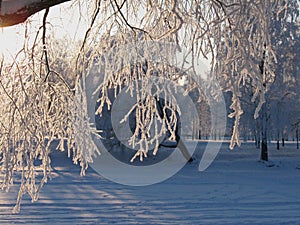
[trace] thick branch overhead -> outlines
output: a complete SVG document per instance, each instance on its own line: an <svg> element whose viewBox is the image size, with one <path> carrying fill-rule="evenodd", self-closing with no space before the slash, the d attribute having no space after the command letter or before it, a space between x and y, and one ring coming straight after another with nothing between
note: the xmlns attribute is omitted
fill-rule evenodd
<svg viewBox="0 0 300 225"><path fill-rule="evenodd" d="M16 25L26 21L27 18L36 13L44 9L60 4L71 0L8 0L6 1L0 0L0 27L6 27Z"/></svg>

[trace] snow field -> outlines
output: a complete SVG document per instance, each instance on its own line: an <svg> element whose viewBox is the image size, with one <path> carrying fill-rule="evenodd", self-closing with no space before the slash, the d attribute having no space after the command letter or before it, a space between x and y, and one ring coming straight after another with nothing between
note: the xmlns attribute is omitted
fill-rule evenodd
<svg viewBox="0 0 300 225"><path fill-rule="evenodd" d="M52 179L42 190L38 202L32 203L27 195L23 200L20 214L12 214L11 210L14 205L17 194L17 187L13 187L8 194L0 191L0 224L300 224L300 168L300 150L296 150L295 144L289 143L281 150L277 151L274 143L269 146L270 163L264 163L259 161L260 150L256 149L253 143L243 143L241 147L232 151L228 149L228 143L224 143L219 154L211 166L203 172L198 172L198 164L207 143L200 142L194 155L196 161L188 164L174 176L164 182L148 186L140 187L125 186L109 181L89 168L84 178L79 176L80 168L72 163L63 152L53 151L52 155L53 169ZM187 142L187 146L191 145Z"/></svg>

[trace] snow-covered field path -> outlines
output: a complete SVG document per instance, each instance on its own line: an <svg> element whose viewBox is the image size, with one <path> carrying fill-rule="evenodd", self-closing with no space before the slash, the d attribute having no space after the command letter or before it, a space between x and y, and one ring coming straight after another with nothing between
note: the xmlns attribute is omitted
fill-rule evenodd
<svg viewBox="0 0 300 225"><path fill-rule="evenodd" d="M27 195L23 201L20 214L12 215L11 210L15 202L17 189L13 188L9 193L0 192L0 224L124 224L274 224L300 224L300 150L296 150L295 145L288 145L279 151L275 150L275 145L270 146L270 159L273 163L265 164L259 161L259 150L255 149L253 143L244 144L241 149L237 149L233 151L227 150L228 143L224 146L214 162L205 172L198 172L198 164L204 148L205 143L201 143L194 156L198 161L186 165L181 171L171 178L161 183L143 187L134 187L117 184L105 179L89 168L85 177L79 177L80 168L72 163L62 152L53 151L53 179L43 188L38 202L32 203Z"/></svg>

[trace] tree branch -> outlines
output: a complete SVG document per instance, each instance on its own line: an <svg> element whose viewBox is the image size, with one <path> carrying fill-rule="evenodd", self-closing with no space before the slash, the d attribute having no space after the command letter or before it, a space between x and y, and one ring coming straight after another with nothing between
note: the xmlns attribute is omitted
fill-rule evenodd
<svg viewBox="0 0 300 225"><path fill-rule="evenodd" d="M16 25L24 22L28 19L27 18L36 13L42 10L71 0L12 0L4 1L0 0L0 27L6 27Z"/></svg>

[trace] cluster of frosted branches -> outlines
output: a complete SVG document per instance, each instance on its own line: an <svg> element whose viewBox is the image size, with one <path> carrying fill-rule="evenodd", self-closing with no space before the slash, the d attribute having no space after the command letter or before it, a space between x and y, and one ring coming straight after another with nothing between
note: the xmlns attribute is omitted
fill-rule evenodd
<svg viewBox="0 0 300 225"><path fill-rule="evenodd" d="M93 157L97 157L100 153L97 147L94 143L91 137L91 132L97 134L95 130L92 130L89 121L87 110L87 106L86 99L85 90L83 89L84 85L78 85L75 92L73 110L72 108L73 114L73 119L72 117L73 126L74 144L73 149L72 147L73 153L73 161L76 165L79 161L81 168L81 175L85 175L85 171L88 167L88 164L93 162ZM71 153L68 153L69 158ZM70 151L70 148L67 149ZM67 140L69 141L69 137Z"/></svg>
<svg viewBox="0 0 300 225"><path fill-rule="evenodd" d="M67 44L54 48L55 42L46 41L54 38L46 37L47 9L43 21L42 29L38 30L33 45L26 41L22 52L11 65L1 64L0 99L1 103L0 124L1 128L0 149L1 187L8 189L13 183L15 177L21 185L16 210L18 211L22 195L27 192L36 200L41 186L46 182L51 170L50 161L50 144L58 138L60 150L68 149L70 156L72 150L74 163L80 162L83 174L96 150L88 139L90 130L86 111L80 110L86 106L84 91L84 78L95 63L103 64L105 69L98 72L103 78L103 82L98 91L103 93L96 113L101 113L102 104L112 104L106 94L109 88L113 88L117 91L126 86L128 91L136 97L138 103L131 109L136 111L136 129L129 143L139 148L135 157L142 158L147 155L150 142L156 143L154 152L157 152L159 138L168 130L173 140L177 122L176 112L178 108L172 87L163 84L168 80L174 81L184 74L198 74L196 65L201 57L211 59L212 77L217 79L226 91L232 91L233 95L231 108L233 112L230 116L236 118L231 146L239 142L238 127L240 117L243 113L240 102L241 95L240 89L247 80L251 81L254 91L253 100L260 99L255 115L256 117L264 101L264 96L275 77L273 65L276 59L270 36L271 19L286 14L289 1L279 0L199 0L189 1L167 0L140 0L83 1L77 0L73 6L85 11L86 15L81 14L79 19L88 21L86 32L77 57L65 55L63 50ZM174 51L160 52L160 46L152 43L170 43L183 55L180 65L172 62ZM161 120L154 102L161 97L165 100L164 111L170 113ZM156 133L150 134L149 129L153 125ZM26 32L25 37L32 35L31 30ZM152 76L157 77L157 82L153 82ZM143 43L143 48L138 47L139 43ZM162 126L155 125L158 121Z"/></svg>
<svg viewBox="0 0 300 225"><path fill-rule="evenodd" d="M14 212L19 212L22 196L26 193L30 195L33 201L37 200L39 196L39 192L42 187L51 177L51 151L55 149L63 151L67 149L69 157L72 155L74 163L81 163L82 175L91 159L86 151L85 147L91 147L88 145L84 146L76 143L82 143L79 135L84 136L79 132L82 128L77 126L83 116L73 113L77 107L74 92L71 88L74 84L75 76L73 69L65 63L66 58L71 57L73 53L62 51L59 46L59 42L54 42L45 49L40 43L37 35L33 47L29 47L30 40L26 40L23 48L11 63L6 63L4 58L2 58L0 68L0 124L1 128L0 143L0 188L8 191L12 185L17 184L20 188Z"/></svg>
<svg viewBox="0 0 300 225"><path fill-rule="evenodd" d="M176 140L177 118L180 113L176 99L173 94L177 92L177 85L176 80L180 75L179 69L166 62L172 52L173 46L162 46L164 43L151 42L147 42L146 36L141 32L135 42L131 42L136 37L130 33L124 35L109 37L102 40L101 47L97 61L98 71L99 76L104 76L104 80L96 91L101 94L98 100L99 106L96 110L96 115L101 114L105 103L110 111L112 103L108 94L110 89L114 89L116 97L122 89L126 92L130 93L130 96L136 100L136 102L120 122L122 123L128 119L131 113L135 113L135 129L132 136L128 141L132 148L138 150L131 161L138 157L142 161L147 155L152 145L154 145L153 154L157 153L161 141L168 131L170 140ZM158 102L161 104L159 107Z"/></svg>
<svg viewBox="0 0 300 225"><path fill-rule="evenodd" d="M243 112L240 100L242 97L241 89L245 84L250 82L253 88L252 103L258 99L258 104L253 117L257 118L262 106L265 102L265 95L268 90L275 79L275 66L277 59L271 37L272 20L281 14L285 14L287 10L288 1L245 1L229 7L222 3L223 14L228 18L218 28L219 34L215 37L216 47L216 63L214 67L214 72L220 79L221 84L225 91L230 91L233 93L232 98L232 103L230 107L233 111L228 117L235 117L235 124L233 128L233 132L230 147L233 148L236 142L239 146L239 135L238 128L240 119Z"/></svg>
<svg viewBox="0 0 300 225"><path fill-rule="evenodd" d="M69 131L73 126L69 116L71 103L69 90L66 90L65 86L59 82L54 83L46 81L35 74L33 70L28 66L20 63L13 63L12 65L6 66L2 65L0 86L1 104L0 122L1 126L0 153L0 162L1 188L8 190L14 182L20 184L19 194L15 211L19 211L20 202L23 195L27 193L31 196L33 201L37 201L39 191L49 177L51 169L50 162L50 145L53 140L59 138L66 139Z"/></svg>
<svg viewBox="0 0 300 225"><path fill-rule="evenodd" d="M183 49L187 50L183 53L185 58L191 58L190 63L181 66L194 74L198 73L196 66L197 60L202 57L211 59L212 77L219 80L225 91L231 91L233 94L230 117L235 117L235 122L231 143L232 149L239 140L238 126L240 118L243 113L240 102L241 95L240 88L244 85L246 80L251 80L254 90L253 101L259 99L254 118L257 118L259 112L265 101L265 94L275 78L274 69L276 57L271 40L271 19L286 13L289 1L277 0L262 1L258 0L249 1L229 0L214 0L178 1L174 0L162 1L136 1L132 0L124 1L113 1L98 2L92 22L90 29L86 37L86 43L93 43L93 49L95 41L101 32L109 36L118 33L136 33L145 32L145 40L168 41L177 44L178 50ZM100 40L100 44L95 50L91 50L92 54L99 55L102 43ZM123 67L117 60L116 65Z"/></svg>

